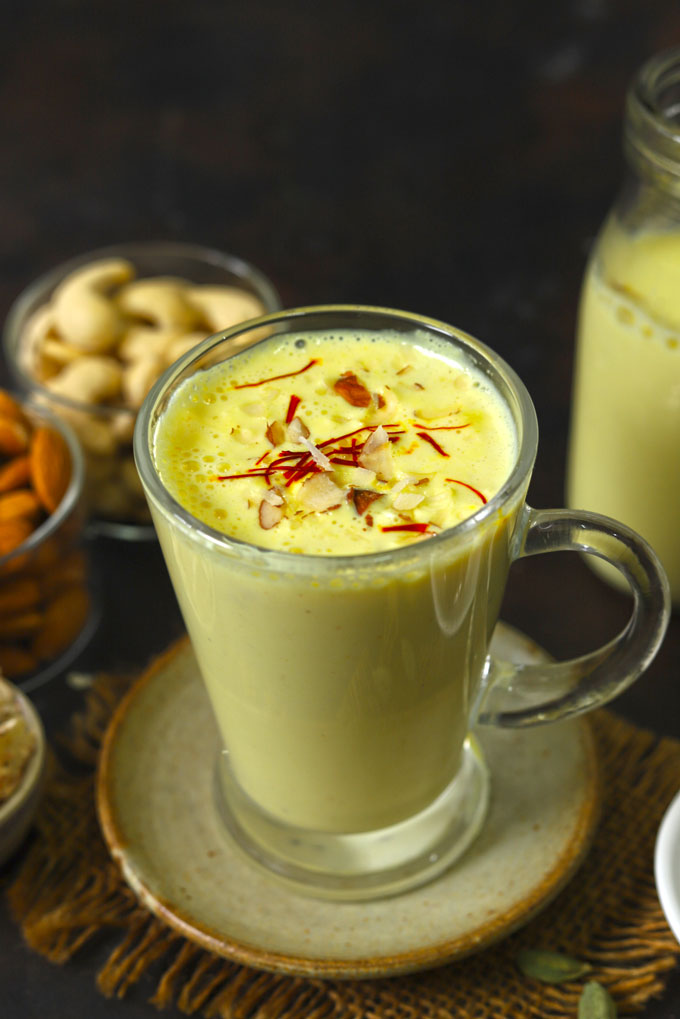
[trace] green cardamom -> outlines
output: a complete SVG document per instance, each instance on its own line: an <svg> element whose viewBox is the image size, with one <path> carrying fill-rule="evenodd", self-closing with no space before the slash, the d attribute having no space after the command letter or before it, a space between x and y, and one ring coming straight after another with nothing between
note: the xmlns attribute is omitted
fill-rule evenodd
<svg viewBox="0 0 680 1019"><path fill-rule="evenodd" d="M617 1019L617 1008L611 996L604 986L595 981L589 981L584 988L579 1001L578 1012L578 1019Z"/></svg>
<svg viewBox="0 0 680 1019"><path fill-rule="evenodd" d="M547 983L555 984L576 979L591 971L591 967L588 963L558 952L529 949L523 949L518 954L516 958L517 965L525 976Z"/></svg>

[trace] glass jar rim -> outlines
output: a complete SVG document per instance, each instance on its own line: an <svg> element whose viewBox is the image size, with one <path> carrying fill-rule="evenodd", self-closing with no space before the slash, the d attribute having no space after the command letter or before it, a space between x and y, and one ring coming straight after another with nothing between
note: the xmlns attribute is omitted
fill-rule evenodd
<svg viewBox="0 0 680 1019"><path fill-rule="evenodd" d="M499 516L504 508L525 492L533 466L538 442L538 427L534 405L524 384L512 368L493 350L460 329L429 317L396 309L367 305L340 304L309 306L282 310L249 321L209 337L177 361L154 384L138 414L133 441L135 460L147 496L156 508L186 535L225 555L237 557L260 569L293 572L305 570L311 565L330 564L338 572L406 564L410 559L416 565L423 557L436 554L444 544L465 540L486 522ZM263 329L285 322L299 321L301 330L316 331L321 328L307 325L315 317L329 320L328 328L339 328L338 317L344 318L344 327L368 328L363 319L396 321L455 342L488 376L507 404L517 429L518 450L514 466L502 487L477 511L459 523L412 545L353 555L321 555L292 552L255 545L216 530L193 516L167 491L154 468L152 450L155 425L171 389L195 362L200 362L211 349L245 332ZM266 343L271 338L266 336L257 343Z"/></svg>
<svg viewBox="0 0 680 1019"><path fill-rule="evenodd" d="M636 162L666 176L675 183L680 182L680 46L657 53L642 65L629 87L626 100L624 139L626 148Z"/></svg>

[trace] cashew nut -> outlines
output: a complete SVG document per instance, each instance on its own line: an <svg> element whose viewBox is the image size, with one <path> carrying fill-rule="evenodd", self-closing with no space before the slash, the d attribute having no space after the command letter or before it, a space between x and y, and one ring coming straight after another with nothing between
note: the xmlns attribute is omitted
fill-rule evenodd
<svg viewBox="0 0 680 1019"><path fill-rule="evenodd" d="M164 363L160 357L150 355L146 357L139 358L128 366L122 377L122 394L127 404L137 409L141 406L146 395L155 381L163 371Z"/></svg>
<svg viewBox="0 0 680 1019"><path fill-rule="evenodd" d="M90 509L109 518L146 521L150 519L130 450L136 413L151 386L164 369L212 334L264 313L264 306L255 295L236 286L198 285L184 279L162 276L137 279L134 265L126 259L102 259L73 271L55 290L51 300L37 310L25 323L16 354L26 371L46 388L41 398L50 404L50 394L68 398L74 404L55 408L73 427L86 453L86 479ZM269 330L260 329L247 331L232 342L232 351L254 342ZM205 365L224 356L223 348L204 358ZM253 441L250 430L244 428L238 437L245 443Z"/></svg>
<svg viewBox="0 0 680 1019"><path fill-rule="evenodd" d="M41 351L43 357L48 359L60 368L65 365L81 357L83 354L82 350L72 344L66 343L59 339L48 336L43 340Z"/></svg>
<svg viewBox="0 0 680 1019"><path fill-rule="evenodd" d="M59 375L47 381L46 386L51 392L86 404L99 403L119 395L122 381L122 370L120 365L113 357L84 355L65 366Z"/></svg>
<svg viewBox="0 0 680 1019"><path fill-rule="evenodd" d="M261 301L253 294L240 288L207 284L189 288L188 297L200 312L203 319L211 331L215 332L226 329L236 324L263 315L265 310Z"/></svg>
<svg viewBox="0 0 680 1019"><path fill-rule="evenodd" d="M59 413L73 428L76 433L85 452L97 458L108 458L117 452L117 442L106 420L97 415L70 408L60 408Z"/></svg>
<svg viewBox="0 0 680 1019"><path fill-rule="evenodd" d="M134 281L120 289L117 301L118 307L127 314L149 322L160 328L173 328L177 331L186 331L194 328L198 319L197 312L185 295L187 287L183 280L164 277L154 277Z"/></svg>
<svg viewBox="0 0 680 1019"><path fill-rule="evenodd" d="M55 289L52 304L56 329L67 341L88 352L99 353L107 351L115 344L121 328L121 315L113 301L107 296L107 292L113 287L129 280L134 274L134 267L128 261L121 259L104 259L76 270Z"/></svg>
<svg viewBox="0 0 680 1019"><path fill-rule="evenodd" d="M110 419L110 424L113 435L121 446L128 446L132 443L134 431L136 416L135 412L131 409L121 409L113 414Z"/></svg>
<svg viewBox="0 0 680 1019"><path fill-rule="evenodd" d="M118 356L125 362L130 362L151 356L158 357L164 357L168 345L184 334L175 329L158 328L146 325L132 325L126 331L117 349Z"/></svg>
<svg viewBox="0 0 680 1019"><path fill-rule="evenodd" d="M19 363L29 374L37 376L41 381L53 374L58 368L44 359L42 349L47 338L54 336L54 315L50 304L39 307L26 321L18 354Z"/></svg>

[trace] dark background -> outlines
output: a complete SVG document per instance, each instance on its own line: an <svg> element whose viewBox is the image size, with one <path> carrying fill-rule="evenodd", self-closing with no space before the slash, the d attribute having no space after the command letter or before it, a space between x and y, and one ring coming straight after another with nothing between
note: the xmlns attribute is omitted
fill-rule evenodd
<svg viewBox="0 0 680 1019"><path fill-rule="evenodd" d="M680 6L676 0L495 0L404 3L376 0L305 3L148 0L4 0L0 14L0 315L37 274L70 256L117 240L175 239L212 245L251 260L274 280L285 304L360 302L398 307L451 321L493 346L521 374L536 402L542 439L529 501L540 508L562 504L577 299L587 251L622 179L620 140L624 90L640 63L659 49L680 44ZM156 544L130 545L99 539L93 549L105 610L101 628L78 664L83 669L139 668L182 628ZM587 651L615 633L628 613L627 599L604 586L575 556L559 554L514 566L503 615L559 657ZM60 970L25 949L2 904L0 908L0 1017L154 1016L143 985L124 1003L105 1001L94 988L97 951L90 949ZM680 626L676 616L653 667L617 704L617 710L639 724L680 738ZM60 677L33 695L52 737L81 700ZM663 1001L651 1003L644 1016L668 1019L680 1015L680 976L676 970Z"/></svg>

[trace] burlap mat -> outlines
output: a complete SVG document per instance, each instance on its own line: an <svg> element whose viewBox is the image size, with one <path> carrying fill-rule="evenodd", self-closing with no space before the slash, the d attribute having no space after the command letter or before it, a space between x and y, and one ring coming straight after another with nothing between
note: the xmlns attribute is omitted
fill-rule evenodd
<svg viewBox="0 0 680 1019"><path fill-rule="evenodd" d="M636 1015L650 998L661 993L680 953L680 949L666 923L654 888L653 863L654 838L665 809L680 785L680 743L645 732L602 710L593 717L605 788L603 814L591 851L571 883L540 916L497 946L453 964L411 976L367 981L307 980L258 972L214 956L184 939L140 907L109 856L99 831L94 806L94 771L101 736L129 679L100 675L88 695L84 711L76 717L65 742L80 771L55 763L37 822L37 832L7 897L26 942L54 963L65 963L94 938L109 940L111 953L96 978L103 995L122 997L144 977L157 983L152 1002L159 1008L173 1005L186 1014L235 1019L357 1019L429 1019L574 1018L583 981L549 987L521 975L514 961L522 946L566 952L593 964L591 976L608 986L622 1015Z"/></svg>

